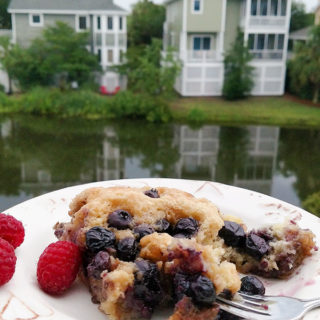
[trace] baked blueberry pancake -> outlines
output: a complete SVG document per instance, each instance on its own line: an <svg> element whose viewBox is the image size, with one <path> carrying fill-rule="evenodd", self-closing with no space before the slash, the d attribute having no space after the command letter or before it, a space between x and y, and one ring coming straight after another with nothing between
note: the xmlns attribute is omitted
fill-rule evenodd
<svg viewBox="0 0 320 320"><path fill-rule="evenodd" d="M100 310L114 320L150 319L157 307L172 306L174 311L169 320L180 320L227 319L224 313L219 312L219 306L215 303L216 295L226 293L231 297L241 288L241 282L237 271L250 272L265 276L277 278L287 276L301 263L305 256L310 255L314 246L313 235L310 231L300 229L293 223L247 232L245 226L237 219L224 218L214 205L206 199L198 199L188 193L175 189L160 187L156 189L123 187L93 188L84 191L75 198L70 205L71 223L56 223L55 233L59 240L71 241L79 247L82 253L82 267L78 275L89 288L93 302L98 303Z"/></svg>

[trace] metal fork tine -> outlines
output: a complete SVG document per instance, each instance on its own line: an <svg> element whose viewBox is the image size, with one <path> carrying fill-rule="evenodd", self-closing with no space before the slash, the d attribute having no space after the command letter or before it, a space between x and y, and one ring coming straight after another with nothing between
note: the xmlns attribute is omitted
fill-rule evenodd
<svg viewBox="0 0 320 320"><path fill-rule="evenodd" d="M261 296L251 295L245 294L241 292L238 292L238 293L242 298L247 299L253 301L268 302L268 299L265 297Z"/></svg>
<svg viewBox="0 0 320 320"><path fill-rule="evenodd" d="M268 311L264 309L265 310L258 309L254 307L252 307L245 305L240 302L238 303L234 301L230 300L227 300L223 298L219 297L217 297L217 300L234 307L240 309L244 310L258 314L269 316L271 315ZM262 307L261 304L260 307Z"/></svg>

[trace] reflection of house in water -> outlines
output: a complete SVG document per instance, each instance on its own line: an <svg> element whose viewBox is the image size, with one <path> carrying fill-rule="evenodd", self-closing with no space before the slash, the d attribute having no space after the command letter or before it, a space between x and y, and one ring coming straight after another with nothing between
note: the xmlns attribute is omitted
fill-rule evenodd
<svg viewBox="0 0 320 320"><path fill-rule="evenodd" d="M116 134L113 129L109 127L105 127L104 132L104 138L101 151L98 153L97 160L98 161L96 169L97 181L112 180L122 179L124 176L124 161L121 157L120 146L114 146L109 142L114 138L116 138Z"/></svg>
<svg viewBox="0 0 320 320"><path fill-rule="evenodd" d="M253 190L267 194L271 194L272 180L275 169L280 129L273 127L251 126L247 127L249 135L248 157L243 166L238 171L235 176L233 185Z"/></svg>
<svg viewBox="0 0 320 320"><path fill-rule="evenodd" d="M200 129L194 130L185 125L175 127L175 134L174 143L179 146L180 158L176 165L177 178L194 179L214 180L219 146L219 138L220 126L204 126Z"/></svg>

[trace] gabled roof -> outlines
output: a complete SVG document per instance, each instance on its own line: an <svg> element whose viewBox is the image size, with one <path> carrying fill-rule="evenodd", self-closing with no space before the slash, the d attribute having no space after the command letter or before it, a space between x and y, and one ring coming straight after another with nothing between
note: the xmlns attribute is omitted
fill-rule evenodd
<svg viewBox="0 0 320 320"><path fill-rule="evenodd" d="M313 27L309 26L295 31L290 33L289 35L289 39L294 40L308 40L310 32L312 28Z"/></svg>
<svg viewBox="0 0 320 320"><path fill-rule="evenodd" d="M95 11L99 10L104 11L121 11L126 12L124 9L114 4L112 0L11 0L10 4L8 8L9 12L12 10L35 10L44 11L57 10L61 11L65 10L84 11Z"/></svg>

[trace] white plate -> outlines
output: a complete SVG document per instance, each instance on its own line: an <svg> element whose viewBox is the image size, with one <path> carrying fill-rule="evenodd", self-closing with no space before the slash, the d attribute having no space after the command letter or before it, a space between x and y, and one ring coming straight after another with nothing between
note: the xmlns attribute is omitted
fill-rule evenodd
<svg viewBox="0 0 320 320"><path fill-rule="evenodd" d="M12 280L6 285L0 288L0 320L49 319L60 320L69 319L86 320L90 319L103 320L107 317L99 312L96 305L91 303L91 297L87 290L81 283L77 283L64 295L58 298L47 295L38 288L36 280L36 266L38 258L44 249L52 242L56 241L52 228L57 221L69 221L68 210L68 205L72 198L84 189L94 186L111 186L120 185L140 187L147 185L151 187L164 186L177 188L188 192L198 197L204 197L215 203L224 214L234 214L242 218L249 228L256 228L264 224L281 221L286 217L296 221L303 228L310 228L316 236L318 247L320 239L320 219L303 210L276 199L251 191L211 182L165 179L136 179L132 180L121 180L95 183L67 188L41 196L25 202L6 211L23 222L26 233L25 241L22 246L16 249L17 261L16 271ZM320 253L316 252L312 257L308 258L294 276L288 280L264 281L268 294L280 294L305 298L312 298L320 295ZM320 319L320 308L308 314L304 319L309 320ZM157 315L153 319L167 319L165 315Z"/></svg>

